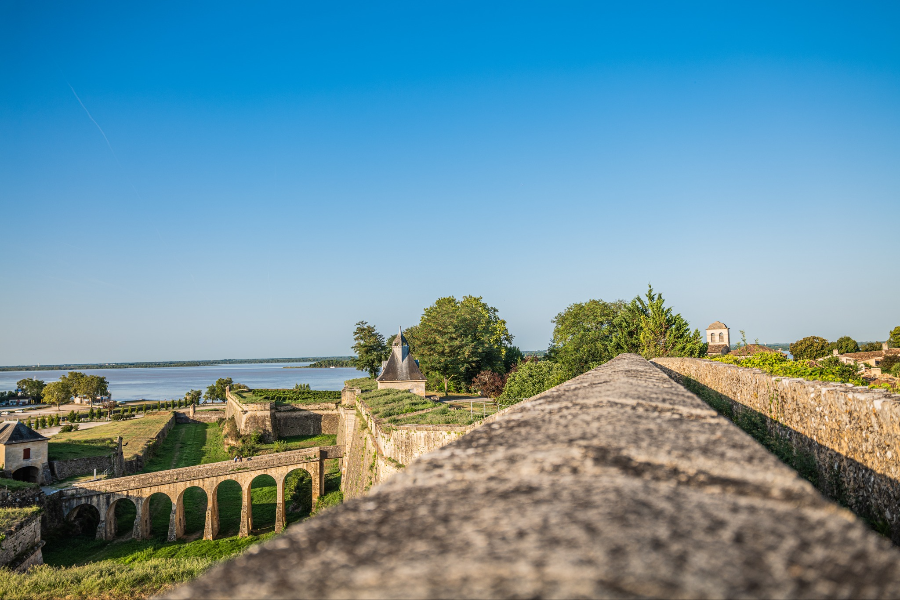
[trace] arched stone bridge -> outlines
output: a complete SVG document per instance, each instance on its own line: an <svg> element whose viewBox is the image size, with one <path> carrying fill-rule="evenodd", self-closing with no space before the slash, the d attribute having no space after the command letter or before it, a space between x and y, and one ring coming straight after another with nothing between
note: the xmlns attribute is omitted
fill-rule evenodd
<svg viewBox="0 0 900 600"><path fill-rule="evenodd" d="M115 506L120 501L131 501L137 509L132 536L136 539L147 539L150 535L150 520L149 501L151 496L157 493L165 494L173 502L167 540L173 541L183 536L185 524L184 509L184 492L191 487L197 487L205 491L208 498L203 539L215 539L219 528L217 489L222 482L230 480L240 484L242 491L242 503L239 536L248 536L252 530L251 483L258 475L268 475L274 478L277 486L275 530L280 532L285 526L284 482L289 473L297 469L308 471L312 479L312 500L314 504L324 488L325 460L342 457L342 447L328 446L278 453L245 459L241 462L228 461L138 475L77 484L60 492L63 511L68 518L78 509L86 505L95 507L101 516L96 538L110 540L115 536Z"/></svg>

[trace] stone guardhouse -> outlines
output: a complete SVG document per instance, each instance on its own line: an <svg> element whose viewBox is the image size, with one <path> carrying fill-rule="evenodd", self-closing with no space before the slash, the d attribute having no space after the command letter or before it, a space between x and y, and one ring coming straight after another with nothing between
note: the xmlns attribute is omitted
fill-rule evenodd
<svg viewBox="0 0 900 600"><path fill-rule="evenodd" d="M0 426L0 468L4 477L22 481L43 484L50 482L48 456L48 439L19 421L5 421Z"/></svg>
<svg viewBox="0 0 900 600"><path fill-rule="evenodd" d="M717 321L709 325L706 331L708 345L708 356L720 356L730 353L730 330L724 323Z"/></svg>
<svg viewBox="0 0 900 600"><path fill-rule="evenodd" d="M418 361L413 358L409 351L409 347L401 328L393 342L390 356L382 365L381 374L376 378L378 389L395 389L406 390L424 397L426 385L426 379L419 366Z"/></svg>

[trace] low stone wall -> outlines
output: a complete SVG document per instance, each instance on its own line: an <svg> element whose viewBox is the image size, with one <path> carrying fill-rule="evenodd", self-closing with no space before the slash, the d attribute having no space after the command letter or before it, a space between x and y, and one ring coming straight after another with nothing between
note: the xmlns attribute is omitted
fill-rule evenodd
<svg viewBox="0 0 900 600"><path fill-rule="evenodd" d="M58 481L71 477L92 474L96 468L98 476L105 472L110 476L114 476L115 472L115 453L111 452L109 455L103 456L87 457L49 462L51 473L54 479Z"/></svg>
<svg viewBox="0 0 900 600"><path fill-rule="evenodd" d="M285 533L209 570L197 579L167 593L167 598L543 598L547 597L782 598L890 598L900 596L900 551L849 512L824 499L818 491L737 427L637 355L622 355L602 366L516 406L450 444L421 457L369 493L288 528Z"/></svg>
<svg viewBox="0 0 900 600"><path fill-rule="evenodd" d="M1 533L5 536L0 545L0 566L6 566L12 570L23 571L35 565L42 564L41 548L43 544L41 537L41 523L40 512L18 523L13 527Z"/></svg>
<svg viewBox="0 0 900 600"><path fill-rule="evenodd" d="M660 358L653 360L665 373L711 402L723 402L724 412L738 422L763 425L772 437L773 450L792 459L804 475L829 497L848 507L900 545L900 395L844 384L772 376L762 371L703 359L677 358Z"/></svg>
<svg viewBox="0 0 900 600"><path fill-rule="evenodd" d="M292 407L288 410L278 410L274 415L275 423L275 430L279 438L303 435L334 434L338 433L340 417L339 411L333 409L319 410L309 410Z"/></svg>
<svg viewBox="0 0 900 600"><path fill-rule="evenodd" d="M3 479L0 479L0 508L19 508L29 506L42 506L45 494L40 487L27 488L16 490L9 490L3 486Z"/></svg>
<svg viewBox="0 0 900 600"><path fill-rule="evenodd" d="M248 435L258 431L266 441L272 441L276 435L272 422L272 404L244 404L236 400L229 391L226 396L226 405L225 418L234 418L240 435Z"/></svg>
<svg viewBox="0 0 900 600"><path fill-rule="evenodd" d="M216 423L220 419L225 419L226 410L195 410L192 415L189 410L180 410L175 412L176 424L203 423Z"/></svg>

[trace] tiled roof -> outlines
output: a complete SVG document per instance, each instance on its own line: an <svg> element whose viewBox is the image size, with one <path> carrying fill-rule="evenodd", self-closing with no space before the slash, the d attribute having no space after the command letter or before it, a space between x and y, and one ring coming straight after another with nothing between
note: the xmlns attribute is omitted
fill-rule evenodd
<svg viewBox="0 0 900 600"><path fill-rule="evenodd" d="M41 435L21 422L5 421L0 426L0 444L27 442L45 440L49 439Z"/></svg>
<svg viewBox="0 0 900 600"><path fill-rule="evenodd" d="M708 354L712 355L713 354L726 354L730 348L728 344L710 344L708 347Z"/></svg>
<svg viewBox="0 0 900 600"><path fill-rule="evenodd" d="M717 321L710 324L707 328L707 330L716 329L727 329L727 327L724 323Z"/></svg>
<svg viewBox="0 0 900 600"><path fill-rule="evenodd" d="M425 381L426 378L409 352L409 348L401 329L392 345L392 351L382 370L382 373L375 379L378 381Z"/></svg>
<svg viewBox="0 0 900 600"><path fill-rule="evenodd" d="M859 361L863 361L875 358L880 358L885 355L884 351L879 350L879 351L862 352L848 353L841 355L842 356L853 359Z"/></svg>

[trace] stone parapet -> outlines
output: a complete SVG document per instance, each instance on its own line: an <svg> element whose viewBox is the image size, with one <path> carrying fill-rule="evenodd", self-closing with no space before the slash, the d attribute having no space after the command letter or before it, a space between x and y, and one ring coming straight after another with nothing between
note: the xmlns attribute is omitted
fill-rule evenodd
<svg viewBox="0 0 900 600"><path fill-rule="evenodd" d="M847 506L900 543L900 395L853 385L773 376L761 370L702 359L680 358L658 358L653 361L672 378L703 395L705 390L711 390L727 403L726 408L733 413L748 410L763 417L768 430L780 441L789 444L793 455L801 457L809 467L807 475L824 494Z"/></svg>
<svg viewBox="0 0 900 600"><path fill-rule="evenodd" d="M0 531L0 566L5 566L14 570L24 571L33 566L42 563L41 517L40 513L36 513L19 522L5 531Z"/></svg>
<svg viewBox="0 0 900 600"><path fill-rule="evenodd" d="M636 354L623 356L512 408L454 442L421 457L370 493L331 509L168 593L167 598L227 598L636 597L857 597L888 598L900 596L900 552L846 510L824 499L812 486L725 418Z"/></svg>

